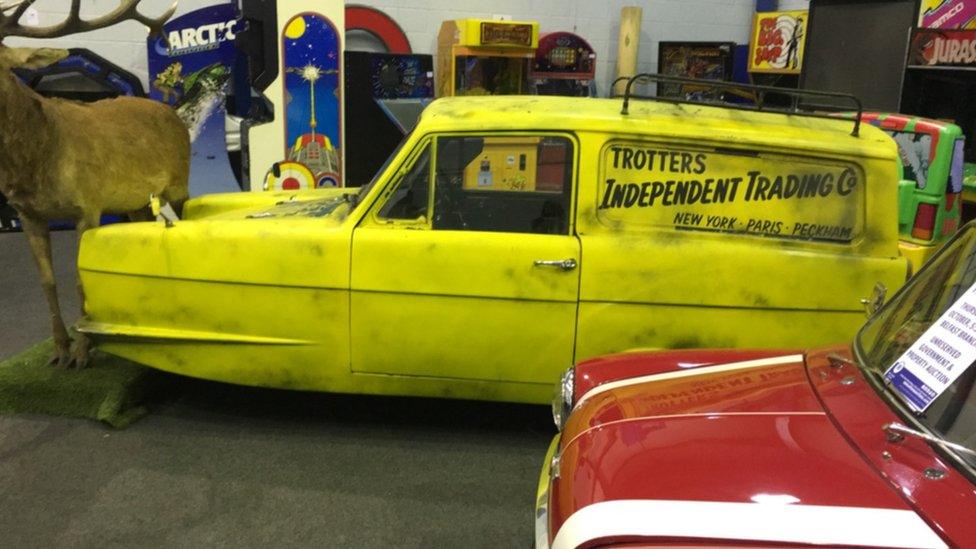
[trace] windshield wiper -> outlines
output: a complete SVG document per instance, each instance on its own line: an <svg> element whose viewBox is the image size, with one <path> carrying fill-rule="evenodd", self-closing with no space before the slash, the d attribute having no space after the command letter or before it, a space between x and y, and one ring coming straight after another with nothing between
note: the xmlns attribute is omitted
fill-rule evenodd
<svg viewBox="0 0 976 549"><path fill-rule="evenodd" d="M910 435L944 447L953 450L973 456L976 456L976 450L951 442L942 439L926 433L912 429L906 426L896 422L891 422L883 426L883 430L887 433L889 441L898 442L904 439L904 435Z"/></svg>

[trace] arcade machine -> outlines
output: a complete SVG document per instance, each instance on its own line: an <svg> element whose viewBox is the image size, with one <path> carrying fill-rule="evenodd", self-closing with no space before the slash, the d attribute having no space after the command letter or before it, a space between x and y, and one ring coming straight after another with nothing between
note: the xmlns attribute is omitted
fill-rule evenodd
<svg viewBox="0 0 976 549"><path fill-rule="evenodd" d="M541 35L529 75L534 93L540 95L585 96L596 96L593 82L595 71L595 51L583 38L568 32L554 32Z"/></svg>
<svg viewBox="0 0 976 549"><path fill-rule="evenodd" d="M253 191L277 189L303 189L343 185L344 122L342 53L344 41L344 3L340 0L330 0L312 3L307 0L278 0L274 2L255 0L238 0L245 29L237 33L236 45L244 52L248 62L247 81L235 80L235 96L248 104L237 108L248 115L240 130L245 165L245 188Z"/></svg>
<svg viewBox="0 0 976 549"><path fill-rule="evenodd" d="M346 126L346 163L345 178L347 186L359 186L368 183L408 132L413 129L423 109L433 98L433 63L431 55L374 53L345 51L344 55L345 69L345 110L348 122Z"/></svg>
<svg viewBox="0 0 976 549"><path fill-rule="evenodd" d="M529 90L528 75L539 41L538 22L485 20L479 19L444 20L438 35L438 69L436 73L436 93L438 97L461 95L503 95L526 94Z"/></svg>
<svg viewBox="0 0 976 549"><path fill-rule="evenodd" d="M189 181L189 196L194 197L206 194L240 191L240 167L234 165L228 147L226 102L228 83L238 52L234 46L235 33L238 27L237 12L233 5L225 3L200 8L167 21L163 28L163 36L147 36L147 63L150 98L170 105L185 123L189 131L191 146Z"/></svg>
<svg viewBox="0 0 976 549"><path fill-rule="evenodd" d="M728 81L732 74L733 53L735 44L730 42L669 42L661 41L659 45L658 72L664 75L688 78ZM703 87L682 84L660 83L658 93L659 97L687 97L693 95L701 95L703 99L723 99L715 96L715 92L708 91Z"/></svg>

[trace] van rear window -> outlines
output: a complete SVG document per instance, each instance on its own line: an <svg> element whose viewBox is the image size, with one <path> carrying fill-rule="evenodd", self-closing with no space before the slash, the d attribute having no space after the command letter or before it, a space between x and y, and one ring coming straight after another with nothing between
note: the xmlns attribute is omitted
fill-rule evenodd
<svg viewBox="0 0 976 549"><path fill-rule="evenodd" d="M854 164L834 159L815 159L760 152L666 147L648 143L614 142L604 148L601 160L601 181L597 198L597 217L606 225L623 228L657 227L683 230L737 233L792 239L849 242L859 235L864 196L863 172Z"/></svg>

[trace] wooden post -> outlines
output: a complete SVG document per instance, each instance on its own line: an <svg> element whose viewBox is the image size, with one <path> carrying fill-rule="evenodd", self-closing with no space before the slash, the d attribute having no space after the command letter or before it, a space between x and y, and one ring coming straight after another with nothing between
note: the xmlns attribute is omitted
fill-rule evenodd
<svg viewBox="0 0 976 549"><path fill-rule="evenodd" d="M454 68L455 63L453 46L459 42L459 29L455 20L444 20L437 37L437 66L435 72L435 97L442 97L454 96L455 77Z"/></svg>
<svg viewBox="0 0 976 549"><path fill-rule="evenodd" d="M630 77L636 75L642 17L642 7L624 7L621 12L620 27L618 43L617 69L616 74L618 78L622 76ZM617 94L623 94L627 83L623 81L615 86L613 92Z"/></svg>

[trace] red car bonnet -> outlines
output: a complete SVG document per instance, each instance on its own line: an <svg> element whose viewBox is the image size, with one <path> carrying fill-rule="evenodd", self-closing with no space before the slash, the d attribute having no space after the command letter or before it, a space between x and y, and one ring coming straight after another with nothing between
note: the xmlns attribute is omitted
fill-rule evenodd
<svg viewBox="0 0 976 549"><path fill-rule="evenodd" d="M634 507L641 502L689 507L702 506L702 522L708 513L724 513L730 503L736 511L757 512L781 510L787 504L797 517L806 511L835 512L839 518L880 512L884 518L854 535L876 535L880 527L892 528L889 519L929 540L937 538L837 428L811 385L802 355L741 350L738 362L666 372L661 363L650 367L651 375L602 383L582 395L563 432L560 446L559 477L552 485L549 501L550 532L557 532L572 515L590 506L611 501ZM642 357L664 356L673 363L713 364L715 352L684 351ZM700 534L681 531L676 523L659 525L661 538L694 538ZM790 541L756 531L754 539L730 532L728 539ZM842 543L847 537L796 541ZM636 354L617 368L633 368ZM656 520L648 515L642 519L645 529Z"/></svg>

